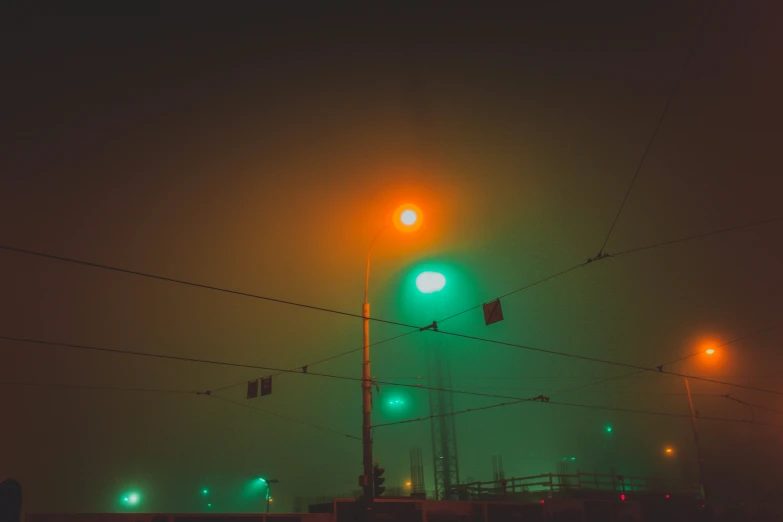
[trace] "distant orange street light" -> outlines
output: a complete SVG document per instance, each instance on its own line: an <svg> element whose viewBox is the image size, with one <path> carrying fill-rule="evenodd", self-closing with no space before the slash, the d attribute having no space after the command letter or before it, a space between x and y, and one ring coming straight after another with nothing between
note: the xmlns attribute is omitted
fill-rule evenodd
<svg viewBox="0 0 783 522"><path fill-rule="evenodd" d="M711 348L710 348L705 351L706 354L711 355L715 353L715 349Z"/></svg>
<svg viewBox="0 0 783 522"><path fill-rule="evenodd" d="M675 452L674 451L672 447L666 447L665 450L664 450L667 455L671 455Z"/></svg>

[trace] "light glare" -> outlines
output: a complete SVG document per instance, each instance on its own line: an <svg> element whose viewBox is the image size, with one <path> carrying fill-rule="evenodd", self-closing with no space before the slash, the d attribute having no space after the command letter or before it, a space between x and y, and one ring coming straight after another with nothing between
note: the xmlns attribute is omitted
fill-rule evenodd
<svg viewBox="0 0 783 522"><path fill-rule="evenodd" d="M443 274L436 272L422 272L416 279L416 285L418 290L424 294L428 294L440 291L445 287L446 279Z"/></svg>
<svg viewBox="0 0 783 522"><path fill-rule="evenodd" d="M401 220L404 225L409 226L413 225L417 221L418 217L415 211L411 209L409 209L402 212L401 216Z"/></svg>
<svg viewBox="0 0 783 522"><path fill-rule="evenodd" d="M401 232L414 232L420 228L422 221L422 212L417 206L411 203L400 205L395 211L393 217L394 226Z"/></svg>

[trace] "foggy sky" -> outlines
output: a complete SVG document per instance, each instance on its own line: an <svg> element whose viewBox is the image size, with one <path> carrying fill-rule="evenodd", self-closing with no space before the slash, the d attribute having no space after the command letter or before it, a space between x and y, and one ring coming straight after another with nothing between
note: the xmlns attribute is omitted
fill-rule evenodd
<svg viewBox="0 0 783 522"><path fill-rule="evenodd" d="M702 1L645 4L554 2L507 11L496 9L316 9L207 12L168 10L115 17L17 13L2 18L3 128L0 244L95 262L360 314L365 256L370 240L396 205L413 200L424 210L424 224L417 235L384 234L374 250L370 298L375 317L421 325L495 298L597 255L706 13ZM200 487L237 492L246 479L261 475L277 478L275 510L290 510L294 498L351 493L362 470L359 441L201 395L77 389L0 384L3 421L0 477L15 476L25 487L25 511L114 511L122 490L144 490L146 511L196 511ZM779 222L601 261L503 299L505 321L486 327L479 308L442 325L448 331L652 367L697 351L705 340L723 343L779 324L781 233ZM717 2L605 251L610 253L780 216L782 9L770 2ZM360 320L4 251L0 253L1 335L293 369L361 346ZM689 420L546 404L521 404L457 416L461 478L490 480L492 455L502 455L507 477L553 472L561 457L576 456L581 470L681 478L683 468L663 458L662 447L673 445L685 463L695 460ZM626 373L625 369L446 336L437 337L450 355L454 388L521 397L543 394L561 402L688 414L682 379L645 374L565 394L569 387ZM257 371L1 341L0 381L205 391L263 375ZM717 491L743 491L753 482L781 481L781 428L706 421L700 423L709 480ZM245 402L242 385L221 393L229 399L359 437L361 427L359 382L302 375L275 376L273 395ZM695 357L671 368L677 371L780 391L780 329L723 347L713 359ZM375 429L375 452L393 488L408 479L408 448L423 448L427 490L434 486L428 421ZM373 375L380 380L417 384L426 373L426 333L417 333L372 348ZM720 394L783 413L780 396L693 381L695 407L704 416L749 419L749 408ZM376 424L428 415L427 392L381 385L373 415ZM413 276L428 262L452 272L443 294L427 302L412 289ZM313 372L360 377L359 352L310 367ZM406 328L373 322L373 342L406 332ZM456 395L455 410L505 401ZM406 412L384 410L383 401L398 392L410 404ZM756 421L783 425L783 414L755 408ZM255 510L252 499L222 501L226 511ZM615 428L609 442L601 431L607 423Z"/></svg>

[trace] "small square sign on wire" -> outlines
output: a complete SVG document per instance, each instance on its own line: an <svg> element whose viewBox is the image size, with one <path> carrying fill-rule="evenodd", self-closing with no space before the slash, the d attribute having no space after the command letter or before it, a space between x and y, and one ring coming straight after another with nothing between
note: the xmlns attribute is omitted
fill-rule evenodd
<svg viewBox="0 0 783 522"><path fill-rule="evenodd" d="M494 323L504 320L500 299L499 298L495 300L488 303L483 304L483 308L485 323L487 326Z"/></svg>

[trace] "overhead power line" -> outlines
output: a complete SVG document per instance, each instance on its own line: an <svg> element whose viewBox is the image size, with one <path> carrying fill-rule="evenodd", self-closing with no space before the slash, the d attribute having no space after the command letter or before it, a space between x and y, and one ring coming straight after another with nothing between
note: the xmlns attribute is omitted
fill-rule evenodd
<svg viewBox="0 0 783 522"><path fill-rule="evenodd" d="M127 355L205 364L261 370L266 370L274 372L285 373L350 381L361 382L363 378L314 372L306 372L290 370L267 366L255 365L197 358L159 354L147 352L100 347L70 343L56 342L0 335L0 340L72 349ZM520 399L512 396L436 387L419 384L398 383L387 381L373 380L373 384L427 390L428 390L491 398L514 399ZM213 395L213 390L194 392L200 395Z"/></svg>
<svg viewBox="0 0 783 522"><path fill-rule="evenodd" d="M356 377L310 372L295 371L267 366L255 365L188 357L159 354L154 353L92 346L70 343L56 342L0 335L0 340L82 350L138 356L224 366L236 367L329 378L352 381L362 381L361 377ZM579 359L599 363L614 365L654 373L659 373L687 378L694 380L736 387L743 389L779 395L783 395L781 391L773 390L679 373L665 370L661 368L651 368L581 355L542 349L515 343L494 340L450 332L436 331L443 334L505 346ZM374 384L382 385L421 389L485 397L520 400L520 397L434 387L418 384L397 383L388 381L373 380ZM209 396L211 391L198 392Z"/></svg>
<svg viewBox="0 0 783 522"><path fill-rule="evenodd" d="M779 395L783 395L783 392L747 385L675 372L660 368L650 368L638 365L594 357L534 347L517 343L496 340L441 330L427 330L437 333L486 343L581 360L633 369L642 372L657 373L687 378L694 380L729 386L749 390ZM305 372L259 365L254 365L189 357L159 354L154 353L92 346L70 343L56 342L0 335L0 340L84 350L181 361L262 370L283 373L290 373L355 381L361 381L362 378L312 372ZM498 398L515 399L520 398L458 390L438 388L417 384L408 384L374 380L376 384L413 388L417 388L463 394ZM210 394L211 390L201 393Z"/></svg>
<svg viewBox="0 0 783 522"><path fill-rule="evenodd" d="M680 86L686 70L695 52L696 47L712 11L714 4L713 0L708 8L702 20L692 44L689 52L681 68L663 109L636 169L618 210L597 256L601 257L629 196L648 155L651 149L663 121Z"/></svg>
<svg viewBox="0 0 783 522"><path fill-rule="evenodd" d="M109 386L105 386L43 382L17 381L0 381L0 386L22 386L40 388L55 388L76 389L94 391L117 391L144 392L166 394L191 395L202 395L200 392L192 390L148 388ZM228 399L227 398L211 394L210 396L233 404L292 422L331 432L349 438L361 441L361 438L348 434L342 433L336 430L306 421L267 410L255 407Z"/></svg>
<svg viewBox="0 0 783 522"><path fill-rule="evenodd" d="M693 235L673 240L670 240L624 250L619 252L609 254L609 257L618 257L624 255L647 250L707 237L719 234L736 231L747 228L773 223L783 221L783 217L772 218L753 222L735 226L716 230L700 234Z"/></svg>
<svg viewBox="0 0 783 522"><path fill-rule="evenodd" d="M343 437L361 441L361 438L350 434L344 433L334 429L324 426L274 412L256 407L213 394L210 397L232 404L236 406L252 410L293 422L336 434L343 436Z"/></svg>
<svg viewBox="0 0 783 522"><path fill-rule="evenodd" d="M546 349L515 343L490 339L447 331L437 330L436 332L441 334L498 345L517 348L524 350L570 358L621 367L629 368L645 372L665 374L718 384L779 395L783 395L783 391L772 390L723 381L702 377L689 375L670 371L659 368L650 368L634 364L626 363L600 358Z"/></svg>
<svg viewBox="0 0 783 522"><path fill-rule="evenodd" d="M178 394L197 395L199 391L191 390L171 389L149 388L110 386L87 385L45 382L17 381L0 381L0 386L21 386L41 388L56 388L79 389L97 391L118 391L141 392L168 394Z"/></svg>
<svg viewBox="0 0 783 522"><path fill-rule="evenodd" d="M288 373L302 373L304 368L308 368L315 365L342 357L346 355L352 354L363 350L363 347L360 347L326 357L304 365L297 366L286 371L282 371L271 374L272 377ZM215 393L243 385L247 384L247 379L242 381L219 387L211 391ZM379 341L370 344L369 347L373 347L399 338L414 332L413 331L407 332Z"/></svg>
<svg viewBox="0 0 783 522"><path fill-rule="evenodd" d="M581 263L571 267L540 279L500 296L502 298L520 292L586 265L587 263ZM308 367L335 359L361 351L364 347L360 347L343 352L306 364L298 366L290 371L296 372L303 367ZM374 347L406 336L411 334L420 332L422 328L418 328L370 344L369 347ZM447 317L436 322L441 323L477 309L483 305L479 304ZM217 392L243 385L247 382L245 381L237 382L217 388L212 391ZM289 372L279 372L283 374Z"/></svg>
<svg viewBox="0 0 783 522"><path fill-rule="evenodd" d="M614 258L633 253L649 250L680 243L708 237L772 223L783 221L783 216L743 224L679 238L628 249L614 253L603 253L602 255L591 258L584 262L576 264L515 289L496 297L501 299L536 286L542 283L556 278L569 273L573 271L607 258ZM477 309L481 308L482 304L478 304L437 321L435 321L439 324ZM416 331L402 333L400 336L407 335Z"/></svg>
<svg viewBox="0 0 783 522"><path fill-rule="evenodd" d="M95 268L162 281L244 297L297 307L355 318L364 319L363 315L318 306L251 293L243 291L235 290L164 276L97 263L25 249L0 244L0 250L14 252ZM369 320L381 323L405 327L419 330L419 326L406 324L370 316Z"/></svg>
<svg viewBox="0 0 783 522"><path fill-rule="evenodd" d="M657 248L739 230L775 222L783 221L783 216L744 224L680 238L625 250L617 253L604 255L589 259L585 262L577 264L549 275L499 296L500 299L528 289L603 259L610 257L617 257L628 254ZM360 347L350 350L298 367L311 366L357 352L363 349ZM474 310L481 308L482 304L478 304L439 320L435 323L440 324ZM408 331L380 341L370 344L371 347L391 341L421 331L420 329ZM244 383L236 383L219 389L227 389ZM622 378L622 375L615 378Z"/></svg>
<svg viewBox="0 0 783 522"><path fill-rule="evenodd" d="M280 300L246 292L231 290L138 271L125 269L101 264L4 245L0 245L0 250L8 251L30 255L133 275L232 294L286 304L348 316L361 318L361 315L323 308L289 301ZM647 250L727 232L733 231L783 220L782 217L722 229L706 233L631 249L575 265L542 278L506 293L499 297L506 297L525 290L575 270L600 259L607 257L615 257L639 251ZM287 373L299 373L300 368L312 366L342 357L363 350L359 347L286 370L279 370L276 375ZM412 328L411 330L371 344L370 347L375 346L395 340L410 334L422 331L421 327L398 322L384 320L376 317L370 320ZM477 305L460 312L451 315L436 322L441 323L481 307L483 305ZM221 391L244 384L246 380L217 388L213 391Z"/></svg>
<svg viewBox="0 0 783 522"><path fill-rule="evenodd" d="M391 422L378 424L371 426L374 428L385 427L394 425L405 424L424 421L436 418L486 410L514 404L519 404L525 402L546 402L543 396L538 396L529 398L516 400L507 402L479 407L468 408L454 412L428 415L426 416Z"/></svg>
<svg viewBox="0 0 783 522"><path fill-rule="evenodd" d="M647 370L638 370L588 383L557 392L555 393L567 393L579 390L613 381L619 380L646 372ZM758 335L780 328L781 325L776 325L764 328L755 332L738 337L715 346L717 348L728 346ZM655 367L655 369L661 368L672 365L700 354L703 352L695 352L688 355L662 364Z"/></svg>
<svg viewBox="0 0 783 522"><path fill-rule="evenodd" d="M379 424L373 426L373 428L377 428L425 421L429 419L446 415L456 415L504 407L518 404L536 402L550 405L626 413L630 413L665 417L686 418L690 418L690 414L679 413L604 406L565 402L553 401L546 398L537 397L506 402L474 408L469 408L457 411L450 414L439 414ZM697 419L723 422L747 424L779 428L783 428L783 424L777 424L747 420L722 417L700 416Z"/></svg>
<svg viewBox="0 0 783 522"><path fill-rule="evenodd" d="M590 261L575 265L537 280L533 282L499 296L497 298L504 298L516 293L523 291L550 280L566 274L579 268L586 266ZM479 304L472 307L446 317L437 322L439 324L464 314L482 307L484 304ZM405 332L409 334L414 332Z"/></svg>

